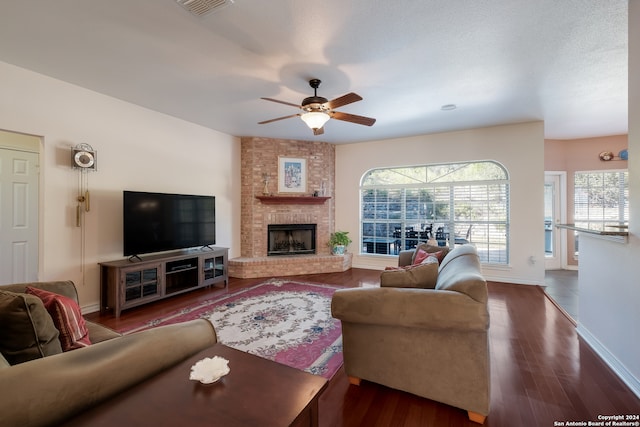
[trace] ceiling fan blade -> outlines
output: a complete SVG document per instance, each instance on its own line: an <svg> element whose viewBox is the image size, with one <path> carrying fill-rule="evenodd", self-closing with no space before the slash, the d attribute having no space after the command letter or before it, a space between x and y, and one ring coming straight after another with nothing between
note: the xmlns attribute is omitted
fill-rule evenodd
<svg viewBox="0 0 640 427"><path fill-rule="evenodd" d="M299 116L301 115L299 114L292 114L294 115L290 115L272 119L260 122L257 123L259 124L265 124L277 121L294 117Z"/></svg>
<svg viewBox="0 0 640 427"><path fill-rule="evenodd" d="M262 97L261 99L266 100L273 102L280 103L286 105L292 106L298 108L300 108L300 105L291 103L284 101L277 100L275 99Z"/></svg>
<svg viewBox="0 0 640 427"><path fill-rule="evenodd" d="M320 129L313 129L314 136L315 135L320 135L324 133L324 129L322 128L318 128Z"/></svg>
<svg viewBox="0 0 640 427"><path fill-rule="evenodd" d="M362 125L371 126L376 122L376 119L357 115L347 113L339 112L331 112L331 117L335 119L345 121Z"/></svg>
<svg viewBox="0 0 640 427"><path fill-rule="evenodd" d="M324 104L330 109L335 109L345 105L359 101L363 99L362 97L352 92L347 94L340 97L334 99Z"/></svg>

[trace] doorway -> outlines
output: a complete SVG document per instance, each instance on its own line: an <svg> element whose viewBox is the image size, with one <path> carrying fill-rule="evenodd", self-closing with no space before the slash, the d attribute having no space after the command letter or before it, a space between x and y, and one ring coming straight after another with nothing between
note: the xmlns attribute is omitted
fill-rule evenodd
<svg viewBox="0 0 640 427"><path fill-rule="evenodd" d="M566 221L566 172L545 172L544 202L545 264L545 270L560 269L566 266L566 255L565 244L562 233L554 226Z"/></svg>
<svg viewBox="0 0 640 427"><path fill-rule="evenodd" d="M0 284L20 283L38 281L39 259L39 218L38 214L39 192L39 153L11 148L0 148ZM0 142L12 134L0 131ZM16 134L14 142L21 139L25 135Z"/></svg>

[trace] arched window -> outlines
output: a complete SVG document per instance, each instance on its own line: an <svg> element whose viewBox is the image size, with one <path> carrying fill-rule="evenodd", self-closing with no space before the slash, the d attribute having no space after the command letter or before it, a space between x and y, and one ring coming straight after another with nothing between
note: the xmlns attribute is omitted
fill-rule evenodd
<svg viewBox="0 0 640 427"><path fill-rule="evenodd" d="M360 254L398 254L400 250L413 248L419 243L431 240L441 246L459 244L472 244L476 246L482 263L508 264L509 244L509 182L507 170L494 160L469 162L373 169L363 175L360 188L361 200L361 219Z"/></svg>

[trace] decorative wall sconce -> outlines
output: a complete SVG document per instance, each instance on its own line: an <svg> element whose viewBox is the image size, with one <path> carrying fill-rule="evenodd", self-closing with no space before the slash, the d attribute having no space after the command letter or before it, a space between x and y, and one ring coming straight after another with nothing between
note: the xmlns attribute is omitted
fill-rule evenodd
<svg viewBox="0 0 640 427"><path fill-rule="evenodd" d="M628 149L624 149L619 152L617 157L612 151L604 151L599 154L599 158L601 161L622 160L628 160Z"/></svg>

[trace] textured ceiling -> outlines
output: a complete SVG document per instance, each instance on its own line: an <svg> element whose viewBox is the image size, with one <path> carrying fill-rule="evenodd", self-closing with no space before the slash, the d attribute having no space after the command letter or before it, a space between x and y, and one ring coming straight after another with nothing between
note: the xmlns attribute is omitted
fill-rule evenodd
<svg viewBox="0 0 640 427"><path fill-rule="evenodd" d="M172 0L32 0L0 1L0 60L232 135L319 140L340 143L381 139L544 119L546 137L559 139L627 133L627 0L398 0L394 2L363 0L325 0L316 2L289 0L241 0L204 17L193 16ZM298 117L259 126L259 121L297 113L296 108L259 99L267 96L296 104L314 93L307 83L311 77L323 80L317 95L331 99L353 91L364 97L362 101L342 107L340 111L377 118L375 126L369 127L332 120L325 125L325 134L316 138ZM455 111L440 111L443 104L457 104Z"/></svg>

